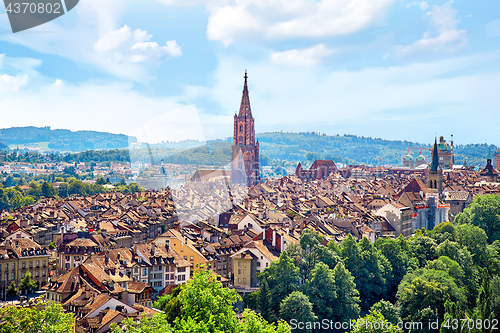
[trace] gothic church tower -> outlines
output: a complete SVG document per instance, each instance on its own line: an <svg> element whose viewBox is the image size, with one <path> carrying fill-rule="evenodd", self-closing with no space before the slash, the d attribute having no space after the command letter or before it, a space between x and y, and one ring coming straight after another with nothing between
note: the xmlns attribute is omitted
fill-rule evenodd
<svg viewBox="0 0 500 333"><path fill-rule="evenodd" d="M259 142L255 140L254 119L252 115L247 84L247 73L245 70L243 93L239 113L234 115L234 129L233 142L231 156L231 181L238 183L246 183L248 187L260 183L259 156Z"/></svg>

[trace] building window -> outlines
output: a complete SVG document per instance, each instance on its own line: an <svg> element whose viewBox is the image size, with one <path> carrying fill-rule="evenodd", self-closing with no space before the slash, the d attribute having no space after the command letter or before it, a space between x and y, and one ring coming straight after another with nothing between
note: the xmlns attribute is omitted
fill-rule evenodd
<svg viewBox="0 0 500 333"><path fill-rule="evenodd" d="M183 256L184 260L187 260L187 256L185 256L187 255Z"/></svg>
<svg viewBox="0 0 500 333"><path fill-rule="evenodd" d="M238 261L238 266L241 267L241 261Z"/></svg>
<svg viewBox="0 0 500 333"><path fill-rule="evenodd" d="M190 261L194 261L194 256L190 256Z"/></svg>
<svg viewBox="0 0 500 333"><path fill-rule="evenodd" d="M184 267L180 267L180 269L179 267L177 271L180 272L185 272L186 270L186 268Z"/></svg>
<svg viewBox="0 0 500 333"><path fill-rule="evenodd" d="M179 275L178 278L179 281L185 281L185 275Z"/></svg>
<svg viewBox="0 0 500 333"><path fill-rule="evenodd" d="M261 266L259 261L258 263L257 261L256 266L259 267Z"/></svg>
<svg viewBox="0 0 500 333"><path fill-rule="evenodd" d="M241 269L238 269L238 274L241 275Z"/></svg>
<svg viewBox="0 0 500 333"><path fill-rule="evenodd" d="M15 280L15 273L12 273L12 280Z"/></svg>
<svg viewBox="0 0 500 333"><path fill-rule="evenodd" d="M143 276L147 275L147 268L143 268L143 275L142 273Z"/></svg>
<svg viewBox="0 0 500 333"><path fill-rule="evenodd" d="M22 269L25 269L26 268L26 264L24 261L22 264Z"/></svg>

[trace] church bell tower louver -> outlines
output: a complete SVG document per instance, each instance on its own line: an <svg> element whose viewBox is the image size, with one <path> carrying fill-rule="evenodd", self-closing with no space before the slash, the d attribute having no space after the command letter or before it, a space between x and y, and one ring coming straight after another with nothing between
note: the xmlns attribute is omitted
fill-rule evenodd
<svg viewBox="0 0 500 333"><path fill-rule="evenodd" d="M240 106L239 113L234 115L234 129L233 142L231 156L231 181L235 183L244 183L248 186L257 185L260 181L259 154L259 142L255 140L254 119L252 115L249 97L247 82L248 76L245 70L243 92Z"/></svg>

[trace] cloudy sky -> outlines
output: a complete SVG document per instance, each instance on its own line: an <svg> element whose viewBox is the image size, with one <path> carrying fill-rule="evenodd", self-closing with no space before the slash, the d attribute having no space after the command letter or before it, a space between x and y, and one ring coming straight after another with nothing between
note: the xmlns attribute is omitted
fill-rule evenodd
<svg viewBox="0 0 500 333"><path fill-rule="evenodd" d="M30 30L12 34L4 7L0 11L0 127L25 126L31 125L76 130L88 129L136 135L140 141L156 142L169 140L225 138L232 135L232 118L240 103L244 70L248 69L250 96L257 132L278 131L313 131L331 134L351 134L430 143L436 134L448 137L453 134L457 143L500 143L500 2L496 0L470 1L338 0L81 0L77 7L58 19Z"/></svg>

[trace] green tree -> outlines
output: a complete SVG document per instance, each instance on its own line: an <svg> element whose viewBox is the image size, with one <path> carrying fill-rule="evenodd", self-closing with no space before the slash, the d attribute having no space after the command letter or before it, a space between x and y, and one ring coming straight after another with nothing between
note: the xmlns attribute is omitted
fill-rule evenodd
<svg viewBox="0 0 500 333"><path fill-rule="evenodd" d="M445 271L430 269L419 269L409 273L402 279L397 295L401 319L404 321L414 321L416 315L422 310L428 307L437 312L438 317L441 321L444 316L444 305L447 300L454 302L463 306L466 304L466 298L462 289L459 288L452 277Z"/></svg>
<svg viewBox="0 0 500 333"><path fill-rule="evenodd" d="M12 297L16 296L19 290L16 285L14 281L12 281L10 285L7 287L6 292L6 293L8 297Z"/></svg>
<svg viewBox="0 0 500 333"><path fill-rule="evenodd" d="M56 191L52 184L48 183L49 182L44 182L41 187L41 194L43 197L48 198L55 197L56 193Z"/></svg>
<svg viewBox="0 0 500 333"><path fill-rule="evenodd" d="M356 285L361 297L361 308L366 310L384 295L386 291L385 280L383 276L384 268L379 261L376 250L369 240L364 237L358 245L359 261L358 267L350 272L354 275Z"/></svg>
<svg viewBox="0 0 500 333"><path fill-rule="evenodd" d="M437 246L436 255L440 257L445 256L457 262L463 270L465 279L464 280L469 307L473 308L475 306L475 302L477 298L479 287L479 281L480 279L478 269L474 264L470 252L465 248L461 248L458 243L447 240Z"/></svg>
<svg viewBox="0 0 500 333"><path fill-rule="evenodd" d="M59 185L58 192L58 196L63 198L69 196L68 182L61 182Z"/></svg>
<svg viewBox="0 0 500 333"><path fill-rule="evenodd" d="M56 249L56 245L53 241L49 243L48 247L53 250Z"/></svg>
<svg viewBox="0 0 500 333"><path fill-rule="evenodd" d="M482 267L486 267L490 261L488 247L487 237L485 231L479 227L467 224L463 224L459 225L455 228L455 237L456 241L460 246L468 249L472 256L472 258L475 264Z"/></svg>
<svg viewBox="0 0 500 333"><path fill-rule="evenodd" d="M387 299L394 301L398 288L400 282L409 269L415 269L415 261L410 260L410 258L406 250L405 251L407 241L405 237L401 235L397 240L390 238L380 238L375 242L375 246L380 252L389 262L391 266L391 274L387 277L386 282L387 290L386 295Z"/></svg>
<svg viewBox="0 0 500 333"><path fill-rule="evenodd" d="M102 177L101 177L97 179L95 183L97 185L104 185L106 184L106 180Z"/></svg>
<svg viewBox="0 0 500 333"><path fill-rule="evenodd" d="M428 235L432 238L435 239L438 244L441 243L446 240L455 241L455 228L451 222L443 222L436 226L430 231L428 231Z"/></svg>
<svg viewBox="0 0 500 333"><path fill-rule="evenodd" d="M432 260L435 258L437 245L435 240L429 237L416 234L409 241L409 248L411 253L413 253L413 256L417 258L420 267L424 267L428 260Z"/></svg>
<svg viewBox="0 0 500 333"><path fill-rule="evenodd" d="M39 183L34 181L31 181L29 184L30 189L25 193L28 193L26 194L38 199L41 197L42 193L41 187Z"/></svg>
<svg viewBox="0 0 500 333"><path fill-rule="evenodd" d="M294 291L287 296L282 302L280 306L280 317L289 323L293 324L293 320L297 322L307 323L313 322L317 320L317 316L313 313L313 306L306 295L299 291ZM298 330L300 329L294 329L294 331L303 332L310 332L310 329Z"/></svg>
<svg viewBox="0 0 500 333"><path fill-rule="evenodd" d="M21 279L20 284L20 289L27 292L37 289L38 285L37 281L33 279L30 272L26 272L23 278Z"/></svg>
<svg viewBox="0 0 500 333"><path fill-rule="evenodd" d="M360 311L359 302L360 304L359 292L356 288L354 278L341 261L336 266L333 271L333 274L335 286L335 290L337 297L337 301L334 307L334 317L339 321L348 321L359 316Z"/></svg>
<svg viewBox="0 0 500 333"><path fill-rule="evenodd" d="M335 289L336 288L333 272L325 263L318 262L312 271L309 278L303 286L303 290L313 305L313 311L319 318L321 320L325 318L332 319L334 314L334 308L337 303L337 295Z"/></svg>
<svg viewBox="0 0 500 333"><path fill-rule="evenodd" d="M369 313L373 314L377 312L383 315L385 319L386 319L390 322L395 325L399 322L399 318L397 309L392 303L387 301L381 300L373 305L370 309Z"/></svg>
<svg viewBox="0 0 500 333"><path fill-rule="evenodd" d="M485 231L490 243L500 239L500 195L496 194L492 194L488 195L478 195L472 203L461 213L457 214L454 221L457 224L471 224L480 227Z"/></svg>
<svg viewBox="0 0 500 333"><path fill-rule="evenodd" d="M69 333L74 332L75 321L72 313L64 313L62 305L52 303L47 305L41 305L34 307L23 307L5 306L0 309L0 318L2 318L2 323L0 326L0 333L22 332L25 333Z"/></svg>
<svg viewBox="0 0 500 333"><path fill-rule="evenodd" d="M264 277L260 283L260 290L258 294L258 306L261 314L264 319L269 322L273 321L274 314L271 308L271 293L267 281Z"/></svg>
<svg viewBox="0 0 500 333"><path fill-rule="evenodd" d="M287 252L283 251L278 260L274 262L259 275L259 281L266 279L271 293L271 308L274 314L279 313L281 301L292 292L298 290L299 274L299 268L294 265L293 259L289 257Z"/></svg>
<svg viewBox="0 0 500 333"><path fill-rule="evenodd" d="M217 280L215 275L210 271L201 269L193 276L179 294L179 298L182 305L180 320L176 320L176 327L182 326L190 321L191 319L198 323L204 323L208 329L208 332L237 332L237 320L233 308L234 304L242 298L233 290L223 288L221 283Z"/></svg>

